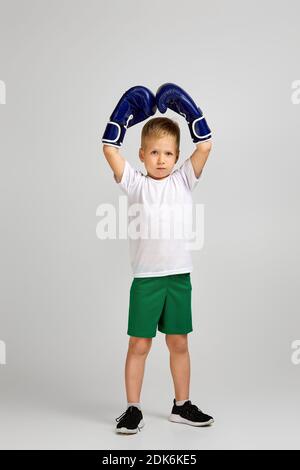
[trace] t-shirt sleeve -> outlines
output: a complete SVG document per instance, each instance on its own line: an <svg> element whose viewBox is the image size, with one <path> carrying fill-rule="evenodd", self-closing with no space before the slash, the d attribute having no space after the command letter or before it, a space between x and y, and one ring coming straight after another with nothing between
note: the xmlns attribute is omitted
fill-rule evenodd
<svg viewBox="0 0 300 470"><path fill-rule="evenodd" d="M131 190L133 187L142 176L142 173L138 170L132 167L126 159L122 177L120 182L118 183L114 174L114 180L125 194L130 194Z"/></svg>
<svg viewBox="0 0 300 470"><path fill-rule="evenodd" d="M198 178L196 177L193 166L191 161L191 157L188 157L180 167L178 170L180 174L183 179L185 184L191 191L195 188L199 181L201 176L202 172Z"/></svg>

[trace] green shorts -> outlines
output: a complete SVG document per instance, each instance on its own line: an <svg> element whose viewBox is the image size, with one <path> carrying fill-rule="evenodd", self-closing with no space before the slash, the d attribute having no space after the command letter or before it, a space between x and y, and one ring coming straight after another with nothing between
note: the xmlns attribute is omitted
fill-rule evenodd
<svg viewBox="0 0 300 470"><path fill-rule="evenodd" d="M140 337L155 337L157 327L160 332L167 334L186 334L193 331L192 324L192 314L191 301L192 287L190 277L190 273L177 274L151 277L133 278L130 290L130 296L127 334L131 336Z"/></svg>

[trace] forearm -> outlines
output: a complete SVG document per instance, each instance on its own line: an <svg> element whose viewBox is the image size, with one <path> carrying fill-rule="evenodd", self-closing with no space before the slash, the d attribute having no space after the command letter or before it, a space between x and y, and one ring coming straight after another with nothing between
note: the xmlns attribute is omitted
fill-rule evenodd
<svg viewBox="0 0 300 470"><path fill-rule="evenodd" d="M209 140L204 142L200 142L196 144L196 148L191 157L191 161L194 169L195 175L198 179L199 178L202 172L204 166L207 160L212 146L211 139Z"/></svg>
<svg viewBox="0 0 300 470"><path fill-rule="evenodd" d="M211 139L203 142L200 142L196 143L196 150L201 154L207 155L208 156L211 150L212 146L212 141Z"/></svg>
<svg viewBox="0 0 300 470"><path fill-rule="evenodd" d="M114 155L119 154L119 148L109 145L105 144L103 146L103 152L105 156Z"/></svg>

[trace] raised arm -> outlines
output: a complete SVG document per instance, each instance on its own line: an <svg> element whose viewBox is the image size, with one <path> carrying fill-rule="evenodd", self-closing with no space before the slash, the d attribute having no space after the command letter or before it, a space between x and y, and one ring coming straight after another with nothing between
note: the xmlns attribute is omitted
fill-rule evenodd
<svg viewBox="0 0 300 470"><path fill-rule="evenodd" d="M125 165L125 159L120 155L119 150L122 145L127 129L128 128L142 121L155 114L157 108L154 94L148 88L141 86L135 86L126 91L122 96L110 117L109 121L106 126L102 139L104 155L114 173L114 178L118 183L121 181Z"/></svg>
<svg viewBox="0 0 300 470"><path fill-rule="evenodd" d="M191 156L191 161L193 166L194 172L196 177L199 178L202 172L202 170L208 158L209 154L211 150L212 144L211 140L207 141L198 143L195 150Z"/></svg>
<svg viewBox="0 0 300 470"><path fill-rule="evenodd" d="M119 150L118 148L104 144L103 147L103 152L107 161L109 164L114 174L114 177L117 183L121 181L125 165L125 158L120 155Z"/></svg>
<svg viewBox="0 0 300 470"><path fill-rule="evenodd" d="M157 105L160 112L163 113L169 108L181 115L185 118L188 124L192 140L196 145L196 149L191 156L191 160L194 170L197 179L200 175L208 157L212 146L211 141L211 131L201 110L189 95L180 87L172 83L166 83L157 89L156 97Z"/></svg>

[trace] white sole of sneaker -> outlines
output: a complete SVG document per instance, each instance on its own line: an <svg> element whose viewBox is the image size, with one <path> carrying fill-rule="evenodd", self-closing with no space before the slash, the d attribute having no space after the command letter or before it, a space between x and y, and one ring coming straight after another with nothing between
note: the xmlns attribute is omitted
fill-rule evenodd
<svg viewBox="0 0 300 470"><path fill-rule="evenodd" d="M168 419L172 422L184 424L186 424L199 427L202 426L207 426L213 423L214 421L213 417L209 420L205 422L194 422L187 419L183 418L179 415L175 414L171 414Z"/></svg>
<svg viewBox="0 0 300 470"><path fill-rule="evenodd" d="M137 428L133 429L128 429L125 427L120 428L116 428L115 431L116 433L127 434L134 434L138 432L138 428L142 428L145 426L145 422L142 420L141 420Z"/></svg>

